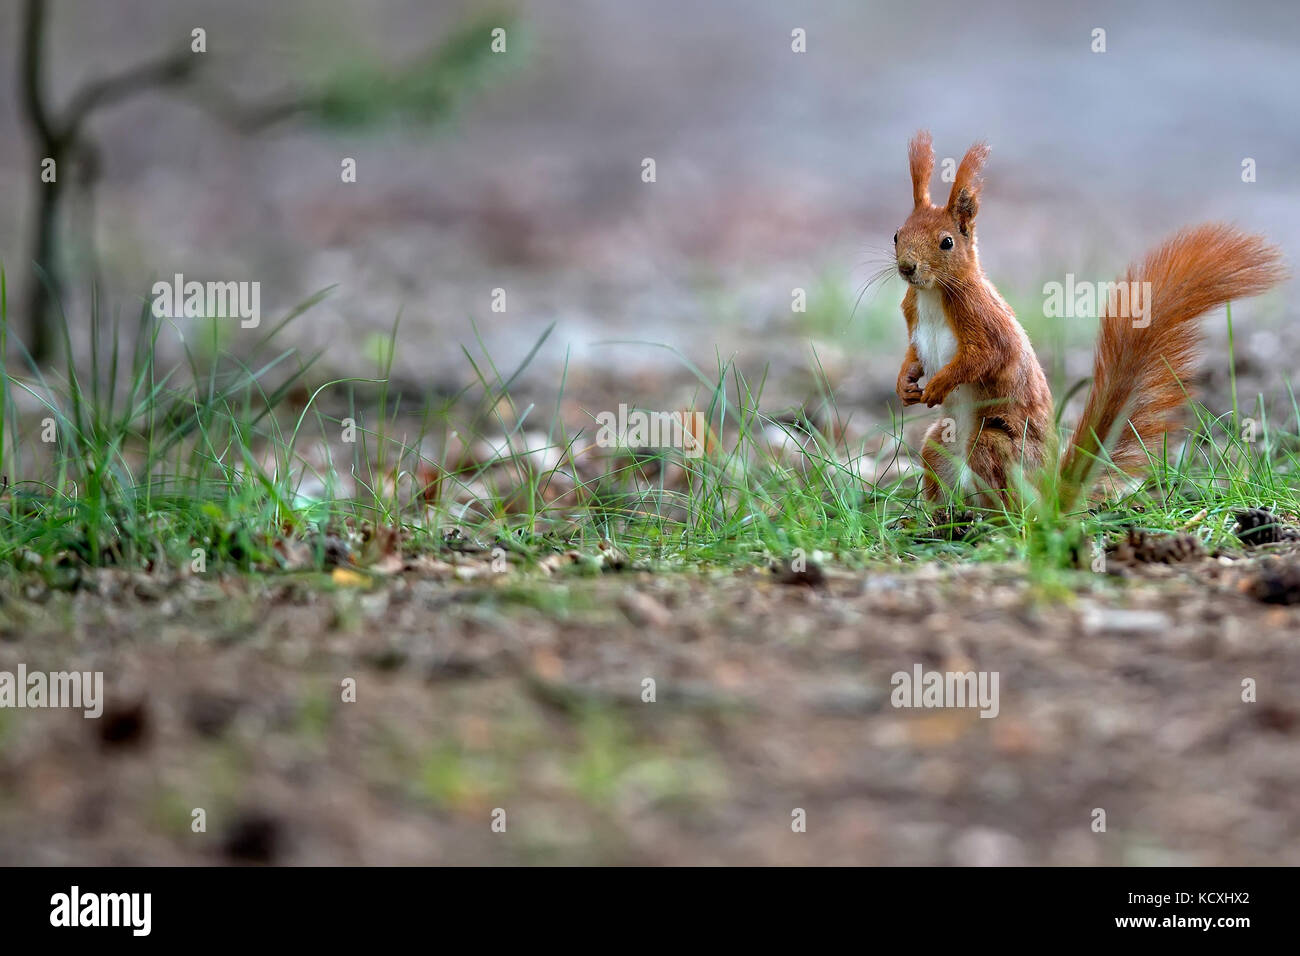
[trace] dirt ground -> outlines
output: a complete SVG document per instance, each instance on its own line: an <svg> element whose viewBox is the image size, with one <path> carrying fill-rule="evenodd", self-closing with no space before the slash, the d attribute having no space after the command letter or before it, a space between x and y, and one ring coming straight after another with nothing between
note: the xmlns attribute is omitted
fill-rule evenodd
<svg viewBox="0 0 1300 956"><path fill-rule="evenodd" d="M106 706L99 720L65 710L0 710L0 863L561 864L1298 864L1300 851L1300 606L1264 603L1250 593L1261 558L1203 557L1176 566L1138 565L1069 577L1066 590L1007 565L896 567L847 572L830 563L812 583L787 582L762 565L713 573L666 573L561 560L549 571L494 573L470 556L415 560L393 577L291 575L259 580L194 576L165 581L128 572L93 572L71 593L28 583L0 596L0 668L103 670ZM904 709L891 705L891 674L923 670L998 672L998 716L984 720L975 709ZM1245 679L1256 682L1256 702L1242 702ZM193 832L194 809L205 810L205 832ZM355 702L343 702L345 679L355 679ZM794 832L795 810L805 811L806 832ZM504 811L504 832L493 831L494 811Z"/></svg>

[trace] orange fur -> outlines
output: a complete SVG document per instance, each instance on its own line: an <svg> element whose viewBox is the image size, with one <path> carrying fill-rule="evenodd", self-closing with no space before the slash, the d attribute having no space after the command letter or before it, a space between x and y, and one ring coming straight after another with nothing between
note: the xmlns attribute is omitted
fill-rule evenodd
<svg viewBox="0 0 1300 956"><path fill-rule="evenodd" d="M1151 282L1150 325L1138 328L1131 317L1118 316L1114 298L1104 306L1094 362L1094 381L1087 403L1062 464L1062 493L1067 506L1090 487L1103 448L1110 445L1109 458L1123 473L1138 475L1147 467L1146 449L1158 450L1161 437L1176 426L1187 398L1202 335L1197 318L1226 302L1260 294L1287 277L1278 250L1259 236L1248 235L1224 224L1205 224L1181 231L1150 252L1142 262L1129 268L1122 282Z"/></svg>
<svg viewBox="0 0 1300 956"><path fill-rule="evenodd" d="M914 207L930 206L929 183L933 169L934 158L930 135L927 131L920 131L909 144L909 164L913 187Z"/></svg>

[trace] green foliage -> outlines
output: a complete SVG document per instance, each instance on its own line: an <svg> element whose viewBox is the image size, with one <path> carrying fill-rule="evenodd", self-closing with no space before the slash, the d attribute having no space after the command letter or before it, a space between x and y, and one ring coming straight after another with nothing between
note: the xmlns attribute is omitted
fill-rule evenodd
<svg viewBox="0 0 1300 956"><path fill-rule="evenodd" d="M395 68L386 63L358 62L343 67L326 79L320 92L309 99L309 114L324 125L351 129L392 119L418 124L433 124L451 113L460 97L480 84L494 59L507 60L490 51L491 30L500 27L510 32L514 15L501 11L476 16L409 63Z"/></svg>
<svg viewBox="0 0 1300 956"><path fill-rule="evenodd" d="M1292 516L1300 511L1294 479L1300 454L1300 412L1293 398L1285 424L1265 416L1262 396L1242 410L1216 416L1199 404L1190 438L1174 458L1155 448L1152 477L1100 512L1062 513L1050 481L1039 475L1021 508L961 517L933 515L920 504L915 457L898 440L903 422L893 422L851 445L804 422L793 424L764 412L762 387L725 361L709 374L688 365L700 384L694 399L717 438L708 454L693 458L673 449L614 456L597 477L582 477L571 456L595 429L572 432L557 412L565 398L563 376L552 412L516 405L510 392L550 333L545 333L517 369L499 370L486 350L464 353L477 381L460 394L415 410L390 399L387 379L399 329L373 344L380 377L311 382L312 358L300 359L290 349L271 349L277 333L320 299L318 295L290 313L241 359L222 350L219 342L168 370L158 367L158 324L143 310L129 344L93 310L90 371L69 362L62 375L5 371L0 392L0 464L9 486L0 502L0 558L6 570L35 570L54 584L74 583L80 567L184 568L197 548L215 569L273 571L284 566L284 540L307 542L315 568L329 568L324 536L348 527L397 528L406 552L447 555L449 535L508 553L511 567L527 568L576 548L573 561L548 564L550 589L496 587L494 601L565 611L564 577L606 571L615 552L642 566L702 569L788 560L796 549L848 568L929 561L1024 561L1051 591L1059 573L1087 566L1094 547L1136 528L1154 531L1192 530L1210 548L1230 542L1234 510L1262 505ZM352 411L358 435L350 461L312 462L300 447L338 434L343 420L321 412L322 399L363 385L378 389L378 402ZM500 444L495 458L468 463L437 459L454 423L465 444L490 435ZM432 474L455 487L480 489L472 507L410 493ZM53 447L34 440L32 415L20 422L13 396L20 392L58 427ZM560 462L551 471L534 469L520 436L542 430ZM842 419L813 352L811 364L821 391L814 417L831 423ZM548 491L563 473L575 482L572 495L558 501ZM773 448L774 436L803 446L794 456ZM356 493L341 494L335 476L348 470ZM0 293L0 341L8 335L4 297ZM1253 406L1256 435L1241 424ZM28 440L14 440L21 423Z"/></svg>

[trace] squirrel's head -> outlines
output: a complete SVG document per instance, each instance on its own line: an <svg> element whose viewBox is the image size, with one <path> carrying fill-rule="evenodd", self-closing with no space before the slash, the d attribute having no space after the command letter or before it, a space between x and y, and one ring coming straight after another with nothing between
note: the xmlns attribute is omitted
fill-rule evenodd
<svg viewBox="0 0 1300 956"><path fill-rule="evenodd" d="M946 207L931 205L929 187L934 164L934 155L930 133L923 130L915 135L908 146L914 208L894 237L895 258L899 276L914 286L927 289L947 285L970 274L977 265L975 226L981 185L979 175L989 151L987 144L977 143L968 150L957 169Z"/></svg>

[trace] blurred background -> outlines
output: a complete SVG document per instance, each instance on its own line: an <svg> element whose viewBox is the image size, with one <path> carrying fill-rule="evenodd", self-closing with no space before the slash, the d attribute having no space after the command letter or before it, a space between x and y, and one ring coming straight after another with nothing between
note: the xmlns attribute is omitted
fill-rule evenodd
<svg viewBox="0 0 1300 956"><path fill-rule="evenodd" d="M1043 283L1110 279L1172 229L1218 217L1270 236L1294 264L1300 236L1299 5L1285 2L1052 4L822 0L485 0L48 0L39 58L23 57L25 0L0 5L0 260L8 274L8 373L25 378L34 238L50 199L32 122L31 90L57 123L81 117L62 155L56 264L75 364L89 365L93 280L103 314L132 324L156 279L261 282L262 328L216 321L222 348L249 354L281 315L330 289L275 341L320 356L306 385L374 373L400 319L392 373L404 414L454 402L489 364L507 376L553 328L509 392L582 428L597 409L686 407L727 361L763 388L761 410L770 415L822 402L822 373L858 436L889 422L904 336L898 279L871 280L890 262L890 238L911 207L905 143L917 128L931 128L940 164L984 138L993 146L978 226L984 267L1027 326L1057 392L1088 373L1095 321L1044 317ZM831 576L828 592L779 583L751 553L726 572L576 576L475 585L456 536L419 569L376 589L285 575L183 575L173 590L126 566L0 598L0 665L104 667L113 709L94 725L73 713L0 713L0 862L769 862L1250 864L1298 859L1296 660L1294 611L1257 607L1218 564L1182 589L1125 589L1112 610L1095 595L1056 601L1018 566L937 560ZM1284 289L1234 310L1239 389L1285 407L1300 333ZM899 714L885 704L891 672L922 659L929 668L999 670L1006 678L1005 716ZM1226 322L1207 323L1206 403L1229 407ZM200 319L164 323L157 349L174 360L214 332ZM665 678L661 711L629 694L628 674ZM485 823L496 806L508 804L518 840L497 840ZM1241 675L1263 675L1259 709L1240 707ZM1087 813L1111 811L1116 839L1094 840ZM213 841L191 840L193 807L211 810ZM340 673L365 679L356 705L338 702ZM808 839L790 837L790 807L810 807ZM33 395L13 389L29 418L45 414ZM194 29L206 30L206 53L188 53ZM506 29L504 53L489 50L494 27Z"/></svg>
<svg viewBox="0 0 1300 956"><path fill-rule="evenodd" d="M1295 250L1300 221L1295 43L1300 11L1293 3L1007 3L801 2L520 2L499 8L508 43L431 115L297 116L243 132L198 106L191 84L252 104L401 66L468 25L494 21L495 8L440 0L174 2L58 0L49 4L43 84L56 109L86 82L187 47L194 27L206 29L208 50L194 82L142 93L89 114L99 174L92 217L71 197L65 205L66 311L84 349L89 279L83 232L90 229L107 307L133 316L156 277L260 280L267 322L328 286L334 291L285 333L285 342L324 351L319 375L374 373L375 344L401 315L394 378L418 393L452 393L473 379L461 345L512 369L551 323L556 328L518 386L527 398L554 397L564 365L574 401L674 407L697 387L675 350L709 373L728 357L755 379L769 368L768 404L806 402L814 347L843 407L879 419L890 401L903 338L896 277L867 288L909 206L904 144L917 127L932 128L940 162L985 137L993 147L979 227L984 267L1019 311L1056 380L1088 374L1089 321L1043 321L1043 282L1110 277L1165 233L1188 222L1225 217ZM20 86L0 85L0 256L10 277L10 314L22 328L39 157L21 110ZM1246 390L1280 391L1277 358L1297 343L1275 309L1253 309L1238 344ZM20 3L0 8L0 72L19 75ZM357 159L357 182L341 182L342 158ZM791 312L792 289L807 290L807 312ZM641 182L643 158L656 160L657 182ZM506 289L506 312L490 311L494 288ZM792 52L792 29L806 30L806 53ZM1257 182L1241 181L1245 157L1256 161ZM237 351L244 333L230 323L223 332ZM1094 29L1105 29L1106 52L1093 53ZM164 330L162 350L179 348L174 331Z"/></svg>

